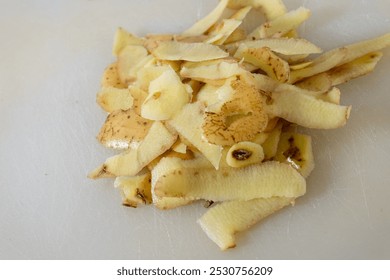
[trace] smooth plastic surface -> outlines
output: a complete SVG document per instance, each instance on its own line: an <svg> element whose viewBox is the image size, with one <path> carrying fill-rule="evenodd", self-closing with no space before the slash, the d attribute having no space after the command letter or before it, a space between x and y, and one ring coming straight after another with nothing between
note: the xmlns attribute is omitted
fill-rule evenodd
<svg viewBox="0 0 390 280"><path fill-rule="evenodd" d="M171 211L160 211L150 207L135 209L122 207L119 192L113 188L113 180L106 179L95 181L87 179L86 174L114 153L99 145L94 138L105 118L105 114L94 101L103 69L112 61L111 48L116 27L121 26L141 36L147 33L180 33L214 7L218 1L147 0L143 1L115 0L78 1L21 0L17 1L2 1L0 12L0 129L0 258L5 259L373 259L390 258L390 108L390 49L386 50L383 58L374 73L342 86L342 104L353 105L350 121L344 128L330 131L312 131L316 168L308 180L308 193L297 204L276 214L237 237L238 247L223 253L204 233L195 221L206 211L200 203ZM326 50L390 32L390 0L351 0L307 1L285 0L289 10L304 6L312 10L312 16L299 31L301 35Z"/></svg>

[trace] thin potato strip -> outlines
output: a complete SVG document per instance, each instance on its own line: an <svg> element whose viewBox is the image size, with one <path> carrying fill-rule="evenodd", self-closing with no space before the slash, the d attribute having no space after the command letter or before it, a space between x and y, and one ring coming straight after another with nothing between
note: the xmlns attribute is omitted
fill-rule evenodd
<svg viewBox="0 0 390 280"><path fill-rule="evenodd" d="M154 122L142 142L137 149L131 149L118 155L113 156L107 159L104 163L89 174L89 178L95 179L105 177L128 176L134 176L155 158L170 148L175 142L177 138L177 134L174 134L167 129L161 122Z"/></svg>
<svg viewBox="0 0 390 280"><path fill-rule="evenodd" d="M275 38L271 39L263 39L250 41L246 41L232 44L233 47L238 47L235 55L240 55L238 54L248 48L257 48L268 47L273 51L281 54L288 55L292 55L313 54L322 52L322 50L313 44L303 39L287 38ZM229 48L229 45L226 47Z"/></svg>
<svg viewBox="0 0 390 280"><path fill-rule="evenodd" d="M241 21L243 21L251 10L252 8L251 6L248 6L244 7L235 12L230 18L233 19Z"/></svg>
<svg viewBox="0 0 390 280"><path fill-rule="evenodd" d="M219 163L222 156L222 146L209 143L202 136L202 127L205 107L199 102L189 104L185 105L181 111L171 120L169 122L170 125L175 128L178 133L186 139L202 153L210 162L217 170L219 167Z"/></svg>
<svg viewBox="0 0 390 280"><path fill-rule="evenodd" d="M275 196L298 197L304 194L306 190L306 184L303 177L289 165L272 161L240 168L227 168L222 167L218 170L211 168L207 168L201 169L183 165L180 159L174 158L163 158L152 172L152 177L156 178L153 185L154 191L158 196L167 197L180 197L190 199L203 199L215 201L240 200L250 200L256 198L267 198ZM176 169L165 172L163 166L166 161L176 161L178 166ZM241 185L242 180L245 180L245 192L238 191L237 187Z"/></svg>
<svg viewBox="0 0 390 280"><path fill-rule="evenodd" d="M160 42L158 47L152 50L152 54L159 59L168 60L174 60L199 61L203 61L222 58L227 57L229 54L220 49L219 47L204 43L187 43L172 41L167 42Z"/></svg>
<svg viewBox="0 0 390 280"><path fill-rule="evenodd" d="M312 91L325 92L329 90L332 86L332 82L328 74L325 72L326 73L321 73L307 78L299 82L294 84L296 86L306 90Z"/></svg>
<svg viewBox="0 0 390 280"><path fill-rule="evenodd" d="M339 48L338 51L331 53L327 53L330 55L324 55L312 61L314 62L307 67L298 70L290 71L290 78L289 83L294 83L303 79L317 74L325 72L335 67L340 64L340 62L344 60L348 52L347 48Z"/></svg>
<svg viewBox="0 0 390 280"><path fill-rule="evenodd" d="M308 77L324 72L333 68L350 62L369 53L378 51L389 46L390 46L390 32L384 35L376 38L353 44L340 48L335 49L325 53L319 57L315 59L311 65L305 68L291 72L290 81L292 84L302 79Z"/></svg>
<svg viewBox="0 0 390 280"><path fill-rule="evenodd" d="M116 178L114 184L115 187L120 189L122 197L122 205L128 206L136 208L140 205L144 205L152 203L151 186L151 173L147 171L145 172L141 172L141 174L134 176L121 176Z"/></svg>
<svg viewBox="0 0 390 280"><path fill-rule="evenodd" d="M347 82L352 79L365 75L373 71L375 67L383 55L381 52L374 52L365 55L348 63L335 67L330 70L326 72L315 75L295 84L302 88L308 89L321 90L321 91L330 89L332 86L336 86L343 83Z"/></svg>
<svg viewBox="0 0 390 280"><path fill-rule="evenodd" d="M267 22L263 24L251 32L247 37L249 39L256 40L265 38L269 38L274 36L277 37L281 37L287 34L288 32L297 28L306 20L310 17L310 10L305 8L301 7L296 10L291 11L274 19L274 20Z"/></svg>
<svg viewBox="0 0 390 280"><path fill-rule="evenodd" d="M370 53L364 56L345 64L344 64L332 69L326 73L331 81L331 85L334 86L347 82L352 79L365 75L373 71L379 61L383 55L381 52L373 52L375 53Z"/></svg>
<svg viewBox="0 0 390 280"><path fill-rule="evenodd" d="M207 79L212 80L225 79L244 73L244 68L240 67L238 63L231 63L224 61L215 64L196 67L185 67L185 66L181 69L180 74L183 77L201 81Z"/></svg>
<svg viewBox="0 0 390 280"><path fill-rule="evenodd" d="M137 45L142 46L144 42L143 38L136 37L136 36L128 32L122 28L118 28L115 34L115 35L112 52L114 56L118 56L122 49L129 45Z"/></svg>
<svg viewBox="0 0 390 280"><path fill-rule="evenodd" d="M286 13L287 9L283 2L280 0L229 0L228 7L234 9L236 9L244 7L249 6L253 7L257 9L260 9L268 20L271 20L280 16Z"/></svg>
<svg viewBox="0 0 390 280"><path fill-rule="evenodd" d="M272 115L277 116L307 128L322 129L331 129L341 127L345 125L348 118L349 118L351 107L349 106L341 106L323 101L311 96L297 92L289 92L281 91L272 93L272 100L269 108Z"/></svg>
<svg viewBox="0 0 390 280"><path fill-rule="evenodd" d="M347 53L345 57L343 59L337 66L350 62L369 53L379 51L390 46L390 33L388 33L381 36L371 39L360 42L345 46L344 48L347 49ZM329 52L329 53L336 52L337 52L337 49Z"/></svg>
<svg viewBox="0 0 390 280"><path fill-rule="evenodd" d="M201 35L207 31L213 24L215 24L221 16L226 7L228 3L228 0L220 0L220 1L214 10L213 10L206 16L200 20L198 21L192 26L186 30L181 34L184 36L197 36Z"/></svg>
<svg viewBox="0 0 390 280"><path fill-rule="evenodd" d="M235 57L240 59L244 59L244 61L248 62L256 66L260 69L267 73L267 75L281 82L285 82L289 80L290 72L289 64L285 61L272 52L269 48L265 47L260 48L249 48L235 55Z"/></svg>
<svg viewBox="0 0 390 280"><path fill-rule="evenodd" d="M211 37L204 41L211 44L219 45L223 44L230 35L241 25L242 21L234 19L225 19L211 32L207 34Z"/></svg>
<svg viewBox="0 0 390 280"><path fill-rule="evenodd" d="M222 251L236 246L235 238L235 234L246 230L253 225L275 212L289 205L293 204L295 198L277 197L270 198L260 198L247 201L229 201L218 204L207 211L198 221L201 227L208 237L218 245Z"/></svg>

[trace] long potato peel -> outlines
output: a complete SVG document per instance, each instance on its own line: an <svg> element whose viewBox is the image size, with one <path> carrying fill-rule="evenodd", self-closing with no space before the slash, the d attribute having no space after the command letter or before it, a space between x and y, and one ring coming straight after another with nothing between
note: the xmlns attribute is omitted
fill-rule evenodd
<svg viewBox="0 0 390 280"><path fill-rule="evenodd" d="M228 201L217 205L208 210L198 221L200 225L209 238L217 244L221 250L224 250L236 247L235 234L244 231L258 222L277 211L293 203L295 198L279 197L272 197L270 198L260 198L247 201Z"/></svg>
<svg viewBox="0 0 390 280"><path fill-rule="evenodd" d="M160 161L155 170L152 171L152 175L156 178L153 185L154 191L158 196L167 197L178 197L196 200L201 199L216 201L239 200L248 200L256 198L267 198L275 196L298 197L304 194L306 190L306 184L304 178L290 166L273 161L249 166L240 169L232 168L221 168L218 170L211 168L192 168L181 164L180 159L166 158ZM178 167L166 173L163 166L168 161L175 161ZM241 185L243 180L247 182L243 187L245 191L238 191L237 187Z"/></svg>

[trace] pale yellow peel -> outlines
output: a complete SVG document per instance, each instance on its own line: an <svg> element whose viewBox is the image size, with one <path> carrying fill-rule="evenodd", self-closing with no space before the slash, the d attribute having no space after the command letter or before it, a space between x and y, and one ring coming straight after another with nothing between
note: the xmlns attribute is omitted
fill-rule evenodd
<svg viewBox="0 0 390 280"><path fill-rule="evenodd" d="M208 237L219 246L222 251L236 246L235 235L240 232L247 230L247 229L273 213L289 205L293 204L295 198L277 197L271 198L262 198L245 201L229 201L221 203L209 209L198 221L201 227Z"/></svg>

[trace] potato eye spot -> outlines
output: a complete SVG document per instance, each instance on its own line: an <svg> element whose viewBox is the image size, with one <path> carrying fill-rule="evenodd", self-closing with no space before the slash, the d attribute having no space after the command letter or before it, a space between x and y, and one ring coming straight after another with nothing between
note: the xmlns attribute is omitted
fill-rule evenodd
<svg viewBox="0 0 390 280"><path fill-rule="evenodd" d="M237 149L239 150L236 150L232 152L232 156L236 159L240 161L246 160L251 157L252 153L252 152L247 150L241 149Z"/></svg>

